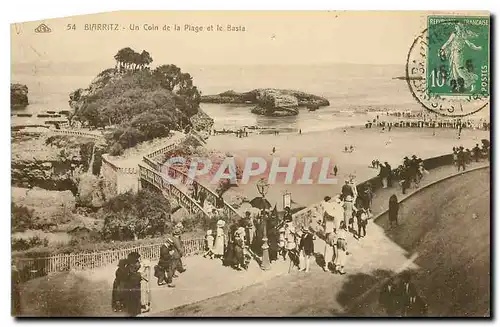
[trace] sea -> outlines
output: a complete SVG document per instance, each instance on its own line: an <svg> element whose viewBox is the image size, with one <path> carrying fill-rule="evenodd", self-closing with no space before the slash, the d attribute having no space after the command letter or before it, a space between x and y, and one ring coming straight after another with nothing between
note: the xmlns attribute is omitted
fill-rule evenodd
<svg viewBox="0 0 500 327"><path fill-rule="evenodd" d="M203 94L216 94L229 90L243 92L258 88L278 88L299 90L328 98L330 105L311 112L304 108L300 110L299 115L288 117L268 117L251 114L252 105L210 104L201 104L202 109L215 120L214 129L232 129L248 126L256 126L291 131L301 130L305 132L328 130L343 126L363 124L380 113L393 110L416 111L422 110L421 106L413 99L405 81L393 78L404 75L404 65L396 65L323 64L325 65L226 65L178 65L184 72L188 72L193 76L193 80ZM109 63L13 63L11 67L11 81L28 85L30 105L13 113L44 113L48 111L70 110L68 102L70 93L79 88L85 88L99 72L110 67ZM12 117L13 121L24 118Z"/></svg>

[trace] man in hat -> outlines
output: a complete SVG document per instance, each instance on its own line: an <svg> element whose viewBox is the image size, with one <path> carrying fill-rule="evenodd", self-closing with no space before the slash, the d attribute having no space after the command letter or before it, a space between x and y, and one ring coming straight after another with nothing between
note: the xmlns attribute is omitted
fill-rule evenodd
<svg viewBox="0 0 500 327"><path fill-rule="evenodd" d="M384 309L387 315L391 317L396 316L398 310L401 306L400 300L400 296L401 290L398 286L396 282L391 278L388 282L383 285L379 297L379 303Z"/></svg>
<svg viewBox="0 0 500 327"><path fill-rule="evenodd" d="M347 249L346 232L346 228L344 221L341 221L339 230L337 232L337 248L335 260L335 271L341 275L345 274L345 268L347 257Z"/></svg>
<svg viewBox="0 0 500 327"><path fill-rule="evenodd" d="M253 241L255 230L254 222L249 211L245 211L245 217L242 218L239 225L245 228L245 240L247 245L250 246L253 244Z"/></svg>
<svg viewBox="0 0 500 327"><path fill-rule="evenodd" d="M353 200L352 196L348 195L345 199L344 204L343 202L344 216L344 222L346 226L350 226L348 227L353 230L354 228L354 224L353 213L357 212L358 209L354 206Z"/></svg>
<svg viewBox="0 0 500 327"><path fill-rule="evenodd" d="M392 168L386 160L385 163L384 161L387 177L387 185L388 187L392 187L393 174L392 169Z"/></svg>
<svg viewBox="0 0 500 327"><path fill-rule="evenodd" d="M353 191L348 179L347 180L346 178L345 183L342 187L341 192L342 200L346 198L348 195L353 196L354 196Z"/></svg>
<svg viewBox="0 0 500 327"><path fill-rule="evenodd" d="M341 219L339 211L337 207L337 203L331 203L331 197L326 196L322 202L323 214L323 222L325 237L324 264L323 271L329 271L329 265L333 260L334 255L335 257L334 240L334 233L336 226L338 220ZM339 197L336 197L335 201L340 201Z"/></svg>
<svg viewBox="0 0 500 327"><path fill-rule="evenodd" d="M158 279L157 283L159 286L167 284L168 287L175 287L172 282L175 272L177 265L176 250L174 245L174 241L171 237L167 237L164 244L161 245L160 250L160 256L158 264L155 270L155 274Z"/></svg>
<svg viewBox="0 0 500 327"><path fill-rule="evenodd" d="M303 227L302 230L302 234L301 239L299 245L299 253L301 250L305 259L305 266L304 270L305 272L309 272L310 268L310 264L311 258L314 254L314 239L315 239L313 231L307 228Z"/></svg>

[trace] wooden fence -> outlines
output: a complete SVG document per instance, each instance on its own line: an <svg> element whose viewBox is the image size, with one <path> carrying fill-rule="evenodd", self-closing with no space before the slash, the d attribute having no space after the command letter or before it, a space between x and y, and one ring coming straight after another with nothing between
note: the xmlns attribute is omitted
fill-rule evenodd
<svg viewBox="0 0 500 327"><path fill-rule="evenodd" d="M136 251L140 254L142 259L153 260L159 259L160 247L163 243L144 245L123 249L86 253L60 254L47 257L33 258L18 258L14 259L23 280L27 280L47 275L47 274L56 272L89 270L117 263L119 260L127 257L129 253ZM204 238L194 238L196 239L182 240L183 249L186 256L194 255L204 252L205 242Z"/></svg>

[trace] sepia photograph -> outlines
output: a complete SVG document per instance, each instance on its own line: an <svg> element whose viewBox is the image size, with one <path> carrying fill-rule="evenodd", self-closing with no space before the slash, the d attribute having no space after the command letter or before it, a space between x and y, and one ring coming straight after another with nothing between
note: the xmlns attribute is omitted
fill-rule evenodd
<svg viewBox="0 0 500 327"><path fill-rule="evenodd" d="M11 225L11 315L15 317L210 317L413 318L418 317L491 318L491 213L490 12L480 11L118 11L14 23L10 25Z"/></svg>

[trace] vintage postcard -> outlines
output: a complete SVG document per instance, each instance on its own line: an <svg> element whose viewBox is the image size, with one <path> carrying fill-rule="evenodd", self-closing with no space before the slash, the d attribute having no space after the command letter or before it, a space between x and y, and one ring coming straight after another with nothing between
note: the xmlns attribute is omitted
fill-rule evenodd
<svg viewBox="0 0 500 327"><path fill-rule="evenodd" d="M490 16L489 12L421 11L245 11L210 12L122 11L11 24L11 178L12 316L26 317L491 317L490 199L490 82Z"/></svg>

